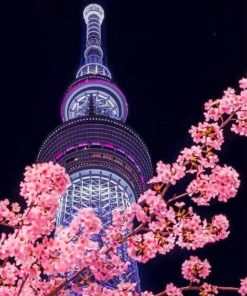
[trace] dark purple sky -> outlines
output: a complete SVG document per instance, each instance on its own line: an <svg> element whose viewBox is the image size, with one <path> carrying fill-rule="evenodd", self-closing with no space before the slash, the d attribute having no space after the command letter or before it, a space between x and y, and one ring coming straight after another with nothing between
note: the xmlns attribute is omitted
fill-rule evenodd
<svg viewBox="0 0 247 296"><path fill-rule="evenodd" d="M104 47L107 63L111 70L115 81L125 93L129 103L129 112L128 123L139 132L149 147L154 163L160 159L166 162L174 161L179 150L191 144L187 132L190 127L201 119L202 105L208 98L220 96L221 92L228 86L237 87L237 81L246 73L247 59L246 55L247 17L245 1L175 1L107 0L95 2L103 5L106 15L103 28L104 36ZM50 131L60 123L59 108L63 93L74 78L84 47L82 36L83 25L81 16L83 7L91 1L71 0L44 0L16 1L1 1L1 70L2 74L0 127L1 133L1 169L0 196L18 199L18 184L21 179L24 166L35 161L36 154L43 140ZM212 282L217 284L238 286L238 279L247 273L247 206L246 185L242 184L237 198L226 204L216 204L203 210L203 215L208 216L221 212L226 214L230 218L232 233L228 239L215 245L208 245L202 250L193 252L209 259L213 263ZM180 265L183 259L189 256L189 252L177 250L168 255L161 257L140 268L143 288L159 291L167 283L174 280L179 284L186 284L180 280ZM221 162L235 167L239 172L242 180L247 179L247 147L245 139L226 133L227 142L220 156Z"/></svg>

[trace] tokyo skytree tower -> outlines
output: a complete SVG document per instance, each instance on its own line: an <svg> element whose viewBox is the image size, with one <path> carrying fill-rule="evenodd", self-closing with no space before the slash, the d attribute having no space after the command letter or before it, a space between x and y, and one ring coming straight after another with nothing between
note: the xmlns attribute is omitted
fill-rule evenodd
<svg viewBox="0 0 247 296"><path fill-rule="evenodd" d="M75 78L64 94L61 105L61 113L62 123L50 133L44 141L40 149L37 160L39 162L45 162L52 161L64 166L71 179L71 184L66 194L62 197L59 211L57 217L57 225L69 225L72 219L76 215L79 208L86 207L92 207L102 221L105 228L111 224L111 211L117 207L122 206L126 208L139 197L146 188L146 184L152 175L152 165L150 156L147 148L143 141L137 133L125 123L128 113L128 105L124 94L112 80L112 75L103 60L103 51L101 45L101 27L104 17L104 10L97 4L90 4L84 9L83 16L87 27L86 34L86 42L84 54L84 63L80 66ZM137 264L130 259L124 246L119 250L122 260L131 262L126 273L122 276L114 278L101 284L109 288L114 288L119 282L136 282L139 291L139 280Z"/></svg>

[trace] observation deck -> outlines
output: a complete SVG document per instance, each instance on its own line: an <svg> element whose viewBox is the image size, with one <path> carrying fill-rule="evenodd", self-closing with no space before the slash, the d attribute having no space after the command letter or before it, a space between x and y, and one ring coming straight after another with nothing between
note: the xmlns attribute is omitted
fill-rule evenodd
<svg viewBox="0 0 247 296"><path fill-rule="evenodd" d="M90 170L90 168L94 170L107 170L113 174L117 175L127 182L131 187L135 196L139 196L147 187L146 183L152 177L152 165L150 156L147 148L143 141L133 129L119 121L109 118L103 117L80 117L66 122L59 126L47 136L40 149L38 156L37 161L54 161L65 167L67 172L71 175L79 171Z"/></svg>

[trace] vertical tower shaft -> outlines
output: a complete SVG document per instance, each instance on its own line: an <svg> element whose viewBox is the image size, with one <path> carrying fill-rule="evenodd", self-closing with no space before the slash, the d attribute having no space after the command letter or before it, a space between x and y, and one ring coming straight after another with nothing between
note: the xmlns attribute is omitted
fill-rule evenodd
<svg viewBox="0 0 247 296"><path fill-rule="evenodd" d="M80 207L92 207L102 221L105 229L112 223L112 211L119 206L126 208L146 189L146 184L152 175L152 165L147 147L137 133L125 123L128 112L128 106L124 94L112 81L110 72L103 62L103 52L101 48L101 25L104 18L104 11L98 4L90 4L84 10L83 16L87 26L86 47L84 54L85 62L80 68L77 74L76 79L66 91L61 104L61 113L63 123L50 133L41 146L38 156L38 162L53 161L64 166L71 179L71 185L67 192L61 199L61 203L57 218L57 224L68 226ZM126 246L122 245L117 251L122 261L129 261L130 264L126 273L119 277L115 277L100 284L111 289L116 287L120 282L137 282L137 291L139 291L139 280L137 264L130 259L127 252Z"/></svg>

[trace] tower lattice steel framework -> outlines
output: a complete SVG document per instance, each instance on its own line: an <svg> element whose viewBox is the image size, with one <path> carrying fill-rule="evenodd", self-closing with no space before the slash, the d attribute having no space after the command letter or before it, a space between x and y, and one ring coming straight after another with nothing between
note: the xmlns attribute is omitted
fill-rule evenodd
<svg viewBox="0 0 247 296"><path fill-rule="evenodd" d="M101 47L101 25L104 18L104 12L101 6L94 4L90 4L84 10L83 15L87 26L86 47L84 54L84 64L79 68L74 81L66 91L61 104L61 115L63 123L50 133L42 144L37 158L38 162L53 161L58 163L65 167L71 178L72 183L67 192L61 199L61 203L57 218L57 224L68 225L81 207L92 207L101 219L105 227L111 224L111 211L119 206L128 207L146 188L146 184L152 174L152 166L150 157L147 147L137 133L125 123L128 112L128 106L124 95L120 89L113 83L110 71L103 63L103 51ZM139 290L139 279L137 265L128 256L125 245L119 251L122 259L131 263L125 275L100 284L113 289L118 283L127 281L136 282Z"/></svg>

